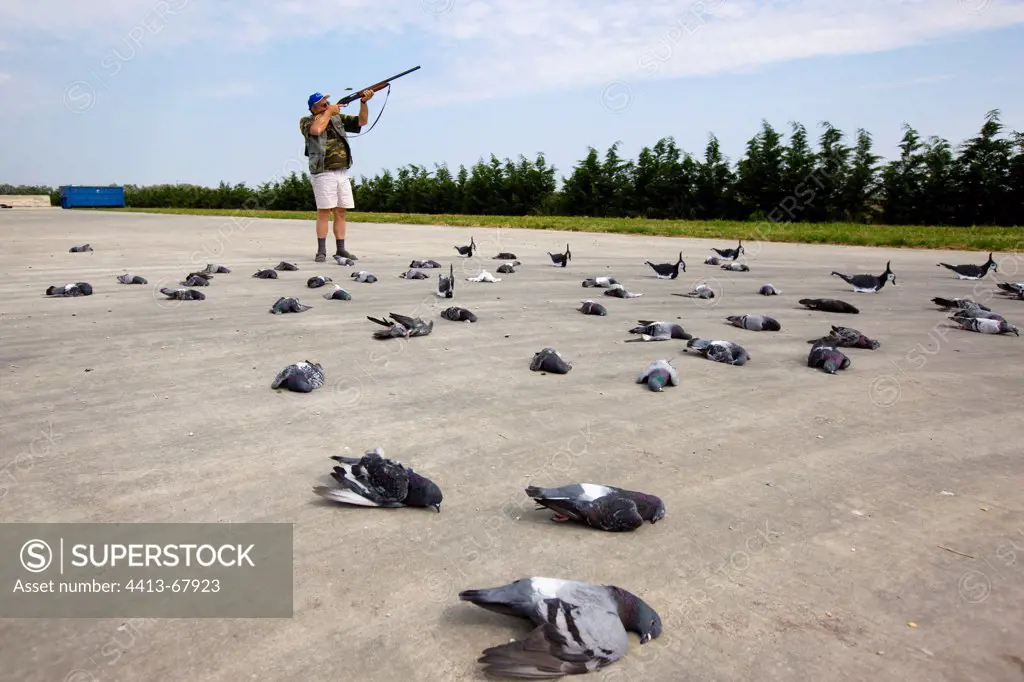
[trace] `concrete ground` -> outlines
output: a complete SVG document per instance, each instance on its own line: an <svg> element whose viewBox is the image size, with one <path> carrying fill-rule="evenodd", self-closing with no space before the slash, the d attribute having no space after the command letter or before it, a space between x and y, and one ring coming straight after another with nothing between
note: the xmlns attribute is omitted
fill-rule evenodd
<svg viewBox="0 0 1024 682"><path fill-rule="evenodd" d="M7 619L0 623L0 679L21 681L480 680L478 653L529 631L529 625L457 601L458 590L499 585L524 576L551 576L614 584L640 595L662 615L663 637L641 647L631 634L628 657L592 677L597 680L1024 680L1024 466L1020 410L1024 339L950 329L931 297L974 296L1021 326L1024 303L993 297L994 281L1022 281L1021 254L997 254L1003 271L981 283L959 281L936 262L983 262L986 254L748 243L748 273L729 273L702 263L714 241L555 232L351 224L347 245L379 282L350 285L350 268L315 263L311 222L54 211L0 212L2 463L8 476L0 508L6 522L286 522L294 524L294 618L260 620ZM441 511L339 508L312 495L337 453L356 455L376 446L438 482L446 496ZM665 521L623 535L558 524L523 500L525 485L599 482L658 494L668 506ZM622 343L638 319L676 319L695 336L739 341L753 358L745 367L724 366L681 351L686 342ZM851 350L852 368L833 377L806 367L808 340L827 333L830 323L855 327L883 344L877 351ZM436 317L432 336L378 343L365 316L393 312ZM312 394L277 394L268 386L281 367L307 358L324 364L328 384ZM155 290L210 262L228 265L199 302L166 302ZM409 282L398 277L414 257L454 264L458 282L452 302L433 298L436 279ZM890 258L898 281L877 294L854 294L829 271L881 273ZM654 394L633 381L651 360L665 357L679 369L682 385ZM574 363L567 376L529 372L529 361L544 346L553 346ZM515 251L523 267L495 284L465 282L483 267L494 273L497 251ZM782 332L750 332L725 325L726 314L767 313L782 322ZM613 275L644 296L622 301L579 285L593 275ZM857 316L811 312L795 303L803 297L841 297L862 309ZM327 274L353 292L352 302L327 301L304 284L312 274ZM681 248L689 269L674 282L654 279L644 260L673 261ZM86 299L45 299L46 286L88 280L97 292ZM314 307L300 315L269 315L269 306L286 294ZM476 311L477 324L447 322L436 314L451 303ZM283 259L300 265L275 281L249 278ZM719 297L701 302L669 295L685 291L706 280ZM553 268L546 254L569 241L574 256L568 269ZM585 317L575 310L586 297L607 305L608 317ZM480 257L460 260L453 247L474 236ZM147 277L149 286L121 286L114 277L127 271ZM768 281L783 291L771 299L755 293ZM68 254L69 246L87 242L95 252Z"/></svg>

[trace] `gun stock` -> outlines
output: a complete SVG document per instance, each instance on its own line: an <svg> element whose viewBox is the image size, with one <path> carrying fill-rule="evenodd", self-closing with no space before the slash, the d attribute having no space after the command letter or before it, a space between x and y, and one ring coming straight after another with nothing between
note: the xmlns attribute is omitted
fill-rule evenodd
<svg viewBox="0 0 1024 682"><path fill-rule="evenodd" d="M421 68L420 66L416 66L368 87L359 89L359 90L338 100L337 104L342 105L346 105L361 98L363 91L370 90L377 92L388 86L390 82Z"/></svg>

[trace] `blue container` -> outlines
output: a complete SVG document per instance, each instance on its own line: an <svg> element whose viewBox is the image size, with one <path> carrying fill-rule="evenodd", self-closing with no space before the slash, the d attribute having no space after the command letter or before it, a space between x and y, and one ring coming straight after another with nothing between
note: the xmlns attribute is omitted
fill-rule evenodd
<svg viewBox="0 0 1024 682"><path fill-rule="evenodd" d="M125 202L124 186L109 187L77 186L63 186L61 190L61 207L67 209L81 207L125 207Z"/></svg>

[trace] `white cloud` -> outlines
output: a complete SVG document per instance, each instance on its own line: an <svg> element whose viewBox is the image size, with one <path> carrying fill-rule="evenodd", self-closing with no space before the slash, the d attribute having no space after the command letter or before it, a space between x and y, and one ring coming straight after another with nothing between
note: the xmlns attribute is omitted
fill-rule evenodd
<svg viewBox="0 0 1024 682"><path fill-rule="evenodd" d="M6 73L0 72L0 83L11 80L12 79L12 75L8 73Z"/></svg>
<svg viewBox="0 0 1024 682"><path fill-rule="evenodd" d="M957 76L954 74L941 74L939 75L924 76L907 80L883 83L863 85L861 89L872 90L882 90L903 89L913 87L919 85L925 85L950 80Z"/></svg>
<svg viewBox="0 0 1024 682"><path fill-rule="evenodd" d="M438 87L463 100L538 94L568 87L601 87L614 79L634 84L641 81L753 71L780 62L817 56L880 52L952 37L962 33L1024 23L1024 0L699 0L685 5L673 0L251 0L245 3L211 3L194 0L6 0L0 14L0 44L17 46L28 35L71 41L101 51L118 47L133 35L149 49L168 50L195 41L213 41L239 49L302 37L347 38L356 33L390 39L416 33L434 45L423 71L407 87L406 97L417 93L423 106L435 101Z"/></svg>

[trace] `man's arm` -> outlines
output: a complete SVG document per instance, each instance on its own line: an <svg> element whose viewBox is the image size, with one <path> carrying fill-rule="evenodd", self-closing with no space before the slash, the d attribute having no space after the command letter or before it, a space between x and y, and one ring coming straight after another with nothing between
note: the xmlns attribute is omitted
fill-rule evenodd
<svg viewBox="0 0 1024 682"><path fill-rule="evenodd" d="M359 127L367 125L368 121L368 108L367 104L365 100L361 100L358 121Z"/></svg>
<svg viewBox="0 0 1024 682"><path fill-rule="evenodd" d="M326 128L330 120L333 115L339 113L340 109L338 105L334 104L327 107L327 109L314 117L310 127L310 135L315 136L319 136Z"/></svg>

